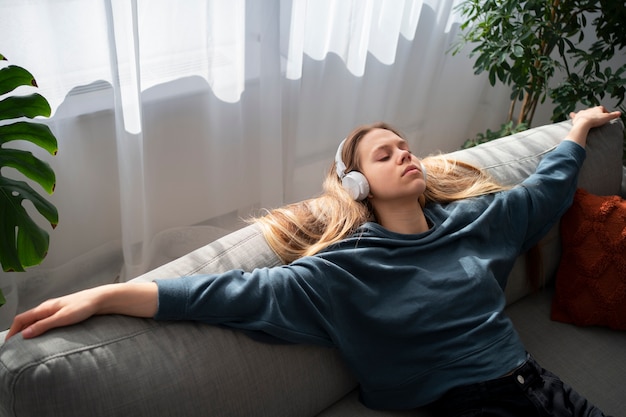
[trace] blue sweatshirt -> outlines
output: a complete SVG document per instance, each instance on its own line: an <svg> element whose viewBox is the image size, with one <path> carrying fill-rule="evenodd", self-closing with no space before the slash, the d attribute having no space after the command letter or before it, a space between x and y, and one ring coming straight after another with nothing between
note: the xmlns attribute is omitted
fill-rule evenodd
<svg viewBox="0 0 626 417"><path fill-rule="evenodd" d="M510 320L504 313L506 280L518 255L536 243L570 206L576 186L577 173L585 157L585 149L570 141L564 141L541 161L535 173L511 190L443 205L429 204L424 212L432 227L425 233L410 235L394 233L375 223L366 223L352 236L314 256L302 258L289 265L246 272L237 270L217 275L207 275L157 281L159 307L155 318L161 320L193 320L264 332L287 341L337 347L360 383L362 401L368 407L386 409L410 409L430 403L453 387L500 377L522 363L526 357L526 352Z"/></svg>

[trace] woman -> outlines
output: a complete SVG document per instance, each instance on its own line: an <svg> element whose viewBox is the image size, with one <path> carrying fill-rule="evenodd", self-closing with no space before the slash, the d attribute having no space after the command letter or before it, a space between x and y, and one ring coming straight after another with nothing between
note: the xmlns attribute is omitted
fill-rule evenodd
<svg viewBox="0 0 626 417"><path fill-rule="evenodd" d="M567 138L539 164L537 171L520 186L504 190L475 168L430 157L421 162L409 152L406 141L385 124L356 130L339 147L334 169L325 182L324 196L276 210L259 221L272 247L290 265L247 273L239 271L138 284L107 285L46 302L16 317L7 338L21 331L24 338L34 337L52 328L76 323L96 314L122 314L166 320L194 320L265 332L290 342L337 346L360 383L362 401L369 407L407 409L428 405L439 415L603 416L598 410L530 358L504 311L503 287L517 255L535 244L571 204L588 131L621 115L598 107L571 114L573 126Z"/></svg>

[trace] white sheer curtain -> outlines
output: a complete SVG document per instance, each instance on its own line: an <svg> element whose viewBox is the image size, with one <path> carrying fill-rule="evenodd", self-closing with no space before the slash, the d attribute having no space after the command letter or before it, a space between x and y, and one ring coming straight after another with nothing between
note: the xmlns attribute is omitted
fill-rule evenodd
<svg viewBox="0 0 626 417"><path fill-rule="evenodd" d="M356 125L385 119L405 132L417 154L454 150L470 135L487 127L497 127L504 116L509 93L489 87L484 78L474 76L471 61L463 55L453 57L446 53L456 36L458 19L453 12L455 0L184 0L3 0L0 4L0 47L11 63L30 69L55 111L48 123L59 140L59 153L55 158L39 155L50 162L57 174L57 189L51 199L60 212L60 224L51 234L50 252L43 264L26 273L22 290L38 293L43 297L110 280L132 278L166 258L180 254L216 236L208 226L233 227L231 220L245 217L260 207L273 207L317 194L338 142ZM173 243L172 254L164 257L161 238L167 234Z"/></svg>

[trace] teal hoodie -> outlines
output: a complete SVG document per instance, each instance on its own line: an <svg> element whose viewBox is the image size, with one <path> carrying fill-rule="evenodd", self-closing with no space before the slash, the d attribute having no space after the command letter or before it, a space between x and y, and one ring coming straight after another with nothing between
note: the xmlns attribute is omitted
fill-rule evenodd
<svg viewBox="0 0 626 417"><path fill-rule="evenodd" d="M158 281L159 307L155 318L161 320L192 320L263 332L287 341L337 347L360 383L361 399L367 407L385 409L410 409L430 403L453 387L497 378L518 366L526 359L525 349L509 318L505 314L504 286L517 256L535 244L570 206L576 186L577 174L585 156L585 149L570 141L564 141L541 161L535 173L518 186L506 191L447 204L428 204L424 210L431 227L426 233L410 235L394 233L375 223L366 223L352 236L314 256L302 258L289 265L246 272L237 270L217 275L205 275Z"/></svg>

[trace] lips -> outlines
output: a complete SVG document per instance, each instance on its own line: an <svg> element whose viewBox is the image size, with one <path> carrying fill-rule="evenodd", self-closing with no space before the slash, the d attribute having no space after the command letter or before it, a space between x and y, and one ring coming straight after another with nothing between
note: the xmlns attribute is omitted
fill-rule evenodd
<svg viewBox="0 0 626 417"><path fill-rule="evenodd" d="M418 170L417 166L413 165L410 165L406 167L402 174L402 176L404 176L409 173L411 172L418 171Z"/></svg>

